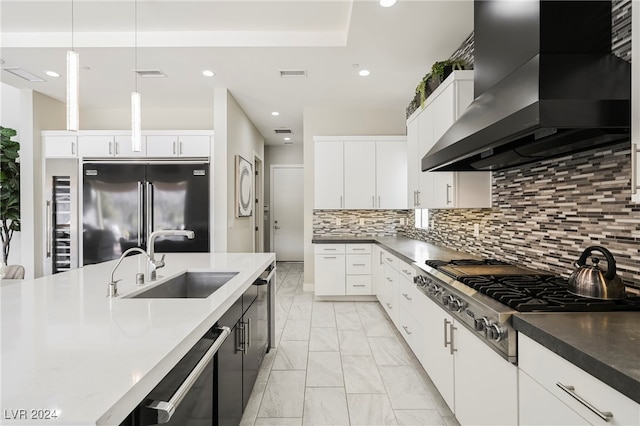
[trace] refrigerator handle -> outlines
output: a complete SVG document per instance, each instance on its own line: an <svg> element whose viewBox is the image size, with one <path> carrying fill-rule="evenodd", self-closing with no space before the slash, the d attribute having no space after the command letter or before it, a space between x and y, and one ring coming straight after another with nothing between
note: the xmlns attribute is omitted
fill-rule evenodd
<svg viewBox="0 0 640 426"><path fill-rule="evenodd" d="M153 204L154 188L153 183L149 182L145 182L146 188L146 230L147 230L146 234L147 242L149 237L153 231L154 226L153 225Z"/></svg>
<svg viewBox="0 0 640 426"><path fill-rule="evenodd" d="M52 231L53 233L52 226L52 202L47 199L46 206L46 223L45 227L46 237L46 258L50 258L52 254Z"/></svg>
<svg viewBox="0 0 640 426"><path fill-rule="evenodd" d="M144 222L143 213L144 196L143 187L143 182L139 181L138 184L138 207L137 205L138 210L137 215L138 215L137 234L137 238L138 246L142 246L142 242L143 222Z"/></svg>

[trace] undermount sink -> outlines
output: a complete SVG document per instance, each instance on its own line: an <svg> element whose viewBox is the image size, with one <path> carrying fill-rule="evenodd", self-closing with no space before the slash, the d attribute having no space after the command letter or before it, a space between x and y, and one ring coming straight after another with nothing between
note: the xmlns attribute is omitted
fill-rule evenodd
<svg viewBox="0 0 640 426"><path fill-rule="evenodd" d="M237 272L186 272L168 280L149 289L131 296L124 296L132 298L206 298L220 288L239 273Z"/></svg>

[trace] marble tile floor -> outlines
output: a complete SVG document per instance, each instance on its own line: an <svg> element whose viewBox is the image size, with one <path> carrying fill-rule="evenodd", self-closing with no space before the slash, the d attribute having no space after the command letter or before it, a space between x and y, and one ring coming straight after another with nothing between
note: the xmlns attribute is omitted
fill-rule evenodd
<svg viewBox="0 0 640 426"><path fill-rule="evenodd" d="M457 421L411 351L377 302L329 302L315 301L313 293L303 291L303 263L279 262L276 285L276 347L267 354L240 425L459 425Z"/></svg>

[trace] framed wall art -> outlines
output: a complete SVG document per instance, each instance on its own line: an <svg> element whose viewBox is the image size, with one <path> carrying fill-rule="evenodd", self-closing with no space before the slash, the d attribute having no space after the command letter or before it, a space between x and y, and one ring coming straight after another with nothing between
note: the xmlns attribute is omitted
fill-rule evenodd
<svg viewBox="0 0 640 426"><path fill-rule="evenodd" d="M241 156L236 154L236 217L248 217L252 215L253 205L253 173L252 164Z"/></svg>

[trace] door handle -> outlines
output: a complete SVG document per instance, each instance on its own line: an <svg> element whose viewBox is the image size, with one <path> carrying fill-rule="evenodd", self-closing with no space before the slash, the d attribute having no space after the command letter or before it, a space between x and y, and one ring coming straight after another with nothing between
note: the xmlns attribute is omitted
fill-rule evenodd
<svg viewBox="0 0 640 426"><path fill-rule="evenodd" d="M445 348L451 343L447 338L448 325L453 323L450 322L446 319L444 319L444 327L443 331L444 337L444 346Z"/></svg>
<svg viewBox="0 0 640 426"><path fill-rule="evenodd" d="M152 409L159 411L158 416L158 423L163 424L169 421L184 398L211 361L217 352L231 332L230 327L223 326L217 329L221 331L220 336L215 340L213 344L201 359L182 384L178 388L169 401L164 401L156 400L149 403L146 407Z"/></svg>
<svg viewBox="0 0 640 426"><path fill-rule="evenodd" d="M52 254L52 235L53 231L52 226L52 202L48 200L46 203L46 227L45 225L46 231L46 258L50 258Z"/></svg>
<svg viewBox="0 0 640 426"><path fill-rule="evenodd" d="M247 347L251 348L251 343L252 339L251 334L251 318L247 318L247 323L246 321L247 327L246 331L247 335L246 341L247 343Z"/></svg>
<svg viewBox="0 0 640 426"><path fill-rule="evenodd" d="M146 230L147 228L146 236L147 240L153 231L154 226L153 221L153 207L154 185L150 182L146 182Z"/></svg>
<svg viewBox="0 0 640 426"><path fill-rule="evenodd" d="M143 182L139 181L138 184L138 209L137 214L138 218L137 233L137 240L138 246L142 245L142 232L143 220L144 220L143 215L144 194L143 187Z"/></svg>
<svg viewBox="0 0 640 426"><path fill-rule="evenodd" d="M451 185L447 184L446 187L446 204L451 204L450 191L452 187Z"/></svg>

